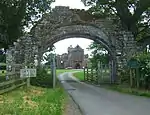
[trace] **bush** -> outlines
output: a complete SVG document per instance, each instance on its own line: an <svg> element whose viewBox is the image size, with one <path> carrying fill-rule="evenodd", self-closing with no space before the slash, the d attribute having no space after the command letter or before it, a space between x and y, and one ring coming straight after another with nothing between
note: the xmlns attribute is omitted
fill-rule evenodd
<svg viewBox="0 0 150 115"><path fill-rule="evenodd" d="M135 69L132 69L132 73L133 77L132 75L133 81L133 87L137 87L136 85L138 84L136 83L138 79L137 80L137 76L139 76L139 87L142 88L146 89L150 89L150 53L146 52L146 53L144 52L140 53L142 52L138 53L134 56L133 55L132 59L136 59L138 61L140 66L138 70L139 71L138 74L140 75L137 75L136 71L135 73ZM127 67L128 68L125 68L119 71L120 81L121 84L127 83L128 85L130 82L130 77L129 73L131 69Z"/></svg>
<svg viewBox="0 0 150 115"><path fill-rule="evenodd" d="M140 68L139 69L141 84L140 82L141 86L144 86L144 88L149 89L150 89L150 53L146 53L144 52L140 54L135 57L139 60L140 64Z"/></svg>
<svg viewBox="0 0 150 115"><path fill-rule="evenodd" d="M51 74L47 74L49 73L43 68L38 68L37 71L37 77L33 78L31 78L31 85L43 87L52 87L52 78Z"/></svg>
<svg viewBox="0 0 150 115"><path fill-rule="evenodd" d="M119 70L119 79L121 84L129 84L130 83L129 79L130 81L129 69L126 67L121 70Z"/></svg>

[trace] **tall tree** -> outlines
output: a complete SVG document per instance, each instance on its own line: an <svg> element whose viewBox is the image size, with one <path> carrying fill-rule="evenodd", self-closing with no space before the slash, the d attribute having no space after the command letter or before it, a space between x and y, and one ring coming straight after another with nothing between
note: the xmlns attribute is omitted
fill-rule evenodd
<svg viewBox="0 0 150 115"><path fill-rule="evenodd" d="M92 6L89 11L93 14L98 15L113 16L113 17L115 16L120 19L121 22L123 27L127 30L132 32L136 40L137 39L143 39L149 37L150 37L150 4L150 0L80 0L86 5Z"/></svg>
<svg viewBox="0 0 150 115"><path fill-rule="evenodd" d="M32 25L33 24L35 24L37 19L41 17L42 14L46 12L51 10L50 6L51 4L54 0L1 0L0 3L0 47L7 48L9 44L13 44L12 43L17 40L16 39L23 34L24 27L28 27Z"/></svg>
<svg viewBox="0 0 150 115"><path fill-rule="evenodd" d="M91 62L93 67L96 68L99 60L101 62L104 64L108 64L109 62L109 56L108 52L102 45L95 42L94 42L92 43L91 43L87 49L93 51L91 52L92 56L90 59Z"/></svg>

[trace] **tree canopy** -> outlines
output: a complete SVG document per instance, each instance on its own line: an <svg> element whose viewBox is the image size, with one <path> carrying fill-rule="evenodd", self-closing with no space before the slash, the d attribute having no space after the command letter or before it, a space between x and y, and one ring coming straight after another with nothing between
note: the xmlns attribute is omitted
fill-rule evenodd
<svg viewBox="0 0 150 115"><path fill-rule="evenodd" d="M92 56L90 59L91 64L92 62L92 67L97 68L98 61L102 62L104 64L108 64L109 62L109 56L108 52L102 45L95 42L91 43L87 49L93 51L91 52Z"/></svg>
<svg viewBox="0 0 150 115"><path fill-rule="evenodd" d="M135 38L135 39L139 40L140 39L149 38L150 36L150 0L81 0L85 5L92 6L89 10L92 14L97 15L103 15L107 17L109 16L110 17L115 18L120 20L123 27L125 29L132 32Z"/></svg>
<svg viewBox="0 0 150 115"><path fill-rule="evenodd" d="M43 13L44 13L51 10L51 6L50 8L51 3L55 0L1 0L0 3L0 48L7 48L9 44L11 44L18 39L18 37L22 35L24 30L24 27L29 27L32 23L32 25L36 23L37 19L39 19Z"/></svg>

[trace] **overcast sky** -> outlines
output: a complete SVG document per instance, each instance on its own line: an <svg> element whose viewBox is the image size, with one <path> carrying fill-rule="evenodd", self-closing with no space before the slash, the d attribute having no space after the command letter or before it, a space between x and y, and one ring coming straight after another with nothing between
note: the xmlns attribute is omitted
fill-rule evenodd
<svg viewBox="0 0 150 115"><path fill-rule="evenodd" d="M91 54L89 53L91 52L86 49L90 44L92 41L88 39L82 38L68 38L70 39L66 39L58 42L53 45L57 48L56 49L55 51L58 55L59 54L67 53L67 49L71 44L74 48L76 45L82 46L80 47L82 48L85 50L85 54L88 54L86 53ZM71 8L83 9L87 9L81 1L82 0L56 0L56 2L52 4L53 9L55 6L69 6Z"/></svg>

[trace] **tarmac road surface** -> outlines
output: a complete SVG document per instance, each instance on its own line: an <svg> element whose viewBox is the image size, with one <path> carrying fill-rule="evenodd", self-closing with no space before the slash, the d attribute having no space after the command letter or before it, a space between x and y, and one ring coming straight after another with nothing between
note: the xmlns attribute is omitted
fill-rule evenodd
<svg viewBox="0 0 150 115"><path fill-rule="evenodd" d="M77 104L80 108L83 114L84 115L150 115L150 98L143 97L125 94L113 91L98 87L94 86L84 83L80 82L79 80L72 76L72 73L64 73L58 76L58 77L62 84L65 89L70 94L73 99Z"/></svg>

